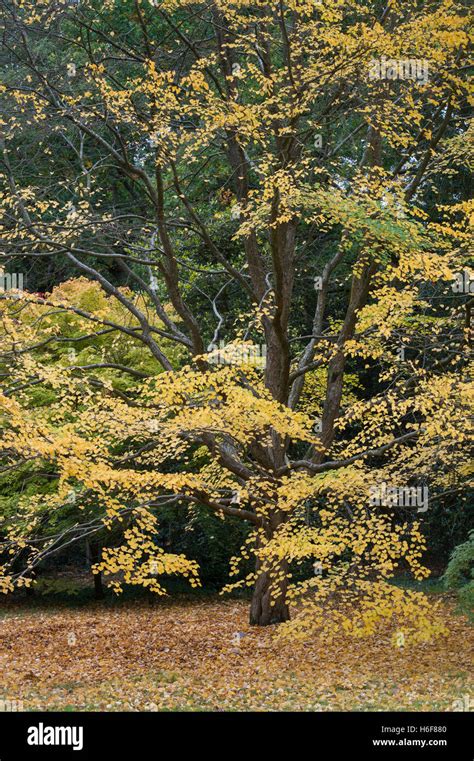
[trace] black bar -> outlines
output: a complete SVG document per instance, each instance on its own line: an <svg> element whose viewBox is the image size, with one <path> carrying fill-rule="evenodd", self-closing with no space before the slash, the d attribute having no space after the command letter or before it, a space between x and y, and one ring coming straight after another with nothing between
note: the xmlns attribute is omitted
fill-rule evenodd
<svg viewBox="0 0 474 761"><path fill-rule="evenodd" d="M184 753L193 758L225 757L260 758L265 761L272 757L281 758L285 752L291 760L298 755L314 760L340 758L445 759L452 761L472 761L472 713L399 713L212 713L59 713L0 713L0 761L22 761L26 759L112 759L159 759L176 753L182 758ZM70 742L78 746L75 751L71 745L28 745L28 738L32 741Z"/></svg>

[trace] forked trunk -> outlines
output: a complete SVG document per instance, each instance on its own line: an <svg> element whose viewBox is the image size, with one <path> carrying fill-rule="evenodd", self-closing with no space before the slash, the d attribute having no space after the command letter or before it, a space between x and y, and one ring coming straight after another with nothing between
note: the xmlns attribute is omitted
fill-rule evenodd
<svg viewBox="0 0 474 761"><path fill-rule="evenodd" d="M287 581L286 570L287 572L286 563L283 563L280 569L284 571L284 579L277 583L278 594L272 594L276 582L273 582L269 573L265 571L260 572L257 578L252 597L250 611L250 624L253 625L263 626L285 622L290 619L289 607L286 601ZM257 561L257 574L258 570L259 561Z"/></svg>

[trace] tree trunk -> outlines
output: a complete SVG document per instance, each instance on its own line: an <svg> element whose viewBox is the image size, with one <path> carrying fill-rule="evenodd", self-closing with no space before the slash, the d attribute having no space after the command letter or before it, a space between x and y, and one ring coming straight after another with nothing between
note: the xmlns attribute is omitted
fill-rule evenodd
<svg viewBox="0 0 474 761"><path fill-rule="evenodd" d="M100 561L100 549L98 543L89 541L87 544L87 551L88 561L91 566ZM94 586L94 599L98 600L102 600L105 596L102 581L102 572L93 574Z"/></svg>
<svg viewBox="0 0 474 761"><path fill-rule="evenodd" d="M287 563L283 562L280 568L284 573L284 580L278 583L279 593L276 597L271 595L273 587L271 576L267 571L262 571L257 578L252 597L250 611L250 624L253 625L263 626L285 622L290 619L289 607L286 601L287 581ZM257 559L257 574L260 563Z"/></svg>
<svg viewBox="0 0 474 761"><path fill-rule="evenodd" d="M95 574L94 575L94 598L97 600L101 600L105 598L105 595L102 582L102 573L100 572Z"/></svg>

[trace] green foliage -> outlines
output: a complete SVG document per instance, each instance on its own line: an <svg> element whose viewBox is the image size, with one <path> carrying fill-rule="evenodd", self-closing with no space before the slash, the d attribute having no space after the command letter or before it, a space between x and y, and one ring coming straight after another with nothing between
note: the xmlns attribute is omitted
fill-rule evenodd
<svg viewBox="0 0 474 761"><path fill-rule="evenodd" d="M224 520L208 511L204 506L196 505L185 510L181 507L171 507L161 510L159 520L160 530L158 543L168 551L185 554L189 558L196 561L200 567L200 577L206 586L219 588L229 581L229 568L230 558L237 553L248 532L248 527L237 519Z"/></svg>
<svg viewBox="0 0 474 761"><path fill-rule="evenodd" d="M474 609L474 529L469 534L467 541L456 547L452 553L444 575L444 584L447 589L454 589L458 590L459 601L462 608L472 613Z"/></svg>
<svg viewBox="0 0 474 761"><path fill-rule="evenodd" d="M445 585L447 589L455 589L461 587L474 577L474 529L469 534L468 540L455 548L451 555L451 557L444 575Z"/></svg>
<svg viewBox="0 0 474 761"><path fill-rule="evenodd" d="M79 594L81 588L76 585L67 578L40 578L36 583L34 588L36 592L42 595L63 595L75 597Z"/></svg>

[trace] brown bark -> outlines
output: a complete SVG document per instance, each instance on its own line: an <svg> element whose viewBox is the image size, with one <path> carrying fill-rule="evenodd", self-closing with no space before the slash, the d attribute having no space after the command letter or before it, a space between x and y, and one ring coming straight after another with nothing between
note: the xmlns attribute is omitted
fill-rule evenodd
<svg viewBox="0 0 474 761"><path fill-rule="evenodd" d="M282 560L271 570L264 569L261 559L257 556L256 565L256 571L257 577L252 596L250 611L250 624L263 626L285 622L290 619L290 613L286 598L288 585L288 560ZM279 526L286 520L281 511L275 511L265 526L266 540L271 540Z"/></svg>
<svg viewBox="0 0 474 761"><path fill-rule="evenodd" d="M289 607L286 601L287 583L287 563L283 562L281 568L284 573L284 580L278 584L279 593L276 597L271 595L274 586L270 572L263 571L258 575L252 596L250 610L250 625L256 625L263 626L285 622L290 619ZM260 564L257 560L257 573Z"/></svg>
<svg viewBox="0 0 474 761"><path fill-rule="evenodd" d="M91 566L99 562L100 558L100 548L98 542L88 542L87 547L87 552L88 560ZM93 573L94 587L94 597L96 600L100 600L104 599L105 595L102 580L102 573Z"/></svg>
<svg viewBox="0 0 474 761"><path fill-rule="evenodd" d="M346 341L353 337L357 320L357 312L366 304L373 275L376 271L378 265L370 260L361 267L360 271L353 279L349 304L344 322L338 340L339 350L331 360L328 366L327 386L322 418L322 431L321 440L324 447L328 450L332 444L335 433L334 425L340 410L340 405L342 396L346 358L344 352L344 345ZM322 450L315 455L315 462L321 462L324 455ZM359 259L358 265L362 264Z"/></svg>

